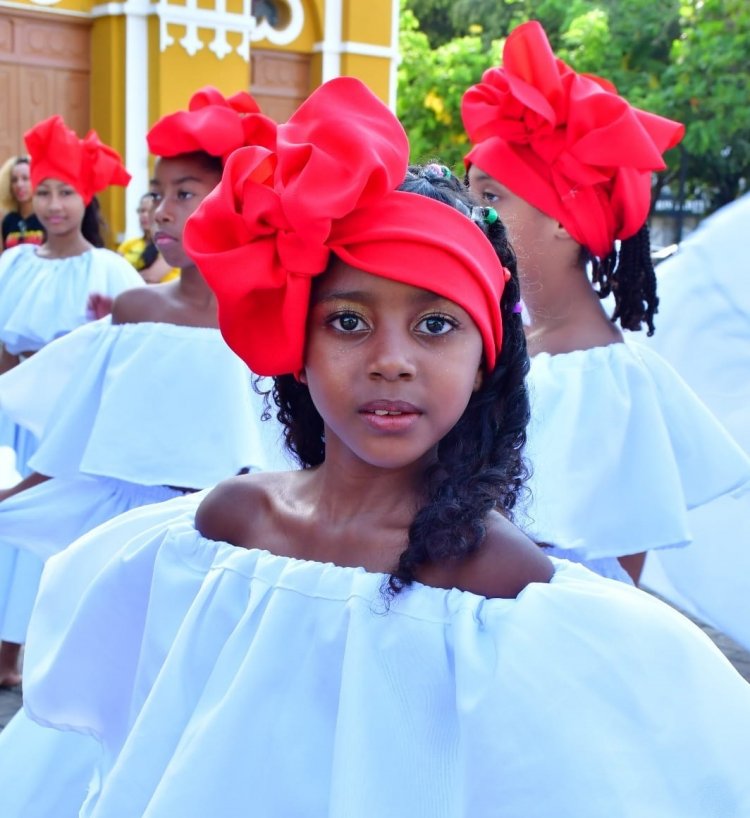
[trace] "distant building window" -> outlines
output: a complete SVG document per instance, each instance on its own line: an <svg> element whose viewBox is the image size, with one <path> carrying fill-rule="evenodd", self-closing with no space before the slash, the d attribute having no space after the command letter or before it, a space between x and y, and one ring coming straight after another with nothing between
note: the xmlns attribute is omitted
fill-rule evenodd
<svg viewBox="0 0 750 818"><path fill-rule="evenodd" d="M288 24L290 15L288 6L283 2L278 2L275 0L252 0L251 7L252 14L256 19L259 24L264 19L272 27L278 29L284 28Z"/></svg>

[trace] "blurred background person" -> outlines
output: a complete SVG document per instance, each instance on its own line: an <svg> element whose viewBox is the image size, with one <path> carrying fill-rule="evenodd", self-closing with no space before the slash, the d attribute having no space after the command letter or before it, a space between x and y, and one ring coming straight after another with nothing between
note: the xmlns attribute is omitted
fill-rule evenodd
<svg viewBox="0 0 750 818"><path fill-rule="evenodd" d="M45 237L43 226L33 211L32 188L30 178L29 156L11 156L0 169L0 207L5 214L2 220L2 250L22 244L42 245Z"/></svg>
<svg viewBox="0 0 750 818"><path fill-rule="evenodd" d="M170 266L161 255L153 240L152 234L153 218L155 207L155 201L152 193L146 193L141 197L137 210L142 235L138 237L127 239L118 246L117 252L125 258L141 275L146 282L151 284L167 282L179 277L179 270Z"/></svg>

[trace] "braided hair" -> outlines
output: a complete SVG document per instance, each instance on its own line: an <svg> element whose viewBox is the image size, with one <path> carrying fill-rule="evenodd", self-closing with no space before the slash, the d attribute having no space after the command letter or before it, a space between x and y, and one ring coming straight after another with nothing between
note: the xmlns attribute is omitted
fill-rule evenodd
<svg viewBox="0 0 750 818"><path fill-rule="evenodd" d="M619 251L615 248L603 259L594 258L589 251L583 248L583 262L591 265L593 286L601 299L606 298L611 294L614 298L615 308L611 318L612 322L619 322L622 328L634 331L640 331L644 322L648 328L648 337L654 334L654 316L658 310L658 298L656 292L656 277L650 253L650 239L648 225L644 225L635 235L621 242Z"/></svg>
<svg viewBox="0 0 750 818"><path fill-rule="evenodd" d="M529 364L521 316L517 309L520 297L515 258L504 226L493 209L479 206L459 180L444 167L432 164L424 166L411 166L399 190L427 196L454 207L473 220L491 242L502 264L512 273L502 294L503 345L495 367L483 380L456 425L438 442L436 462L425 472L425 502L417 512L408 531L408 541L391 572L384 591L392 596L413 582L421 565L457 560L480 549L485 535L485 518L494 509L510 519L529 472L522 454L526 439L526 429L529 419L529 402L525 382ZM288 374L274 378L273 397L279 421L284 425L285 444L304 469L318 465L325 460L324 427L306 386ZM270 416L268 392L264 419Z"/></svg>

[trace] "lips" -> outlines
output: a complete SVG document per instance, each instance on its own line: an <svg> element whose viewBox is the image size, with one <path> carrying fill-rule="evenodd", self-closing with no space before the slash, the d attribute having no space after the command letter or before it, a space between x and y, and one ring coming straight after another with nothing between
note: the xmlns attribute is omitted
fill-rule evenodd
<svg viewBox="0 0 750 818"><path fill-rule="evenodd" d="M358 411L363 420L373 429L379 432L404 432L417 422L423 413L419 408L409 402L384 400L376 400L361 406Z"/></svg>
<svg viewBox="0 0 750 818"><path fill-rule="evenodd" d="M376 400L363 405L359 410L360 413L370 413L379 416L414 414L418 415L422 414L421 410L411 403L400 401L380 400Z"/></svg>
<svg viewBox="0 0 750 818"><path fill-rule="evenodd" d="M166 233L158 231L154 235L153 240L156 245L165 245L176 242L176 238Z"/></svg>

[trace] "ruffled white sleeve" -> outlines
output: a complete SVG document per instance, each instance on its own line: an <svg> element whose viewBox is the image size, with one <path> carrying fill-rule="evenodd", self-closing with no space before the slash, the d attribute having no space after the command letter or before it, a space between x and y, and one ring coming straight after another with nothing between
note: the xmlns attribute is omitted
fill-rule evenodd
<svg viewBox="0 0 750 818"><path fill-rule="evenodd" d="M709 217L682 244L678 252L657 267L660 302L656 334L642 341L668 361L715 414L746 452L750 453L750 283L745 236L750 219L750 193ZM750 493L739 497L728 496L691 512L688 518L694 543L687 549L660 552L648 556L642 581L694 615L722 630L750 650Z"/></svg>
<svg viewBox="0 0 750 818"><path fill-rule="evenodd" d="M630 344L617 344L559 355L538 354L533 360L529 381L532 412L526 453L533 472L529 485L532 500L516 521L536 540L573 550L579 560L612 557L690 543L688 510L750 485L750 460L721 425L667 363L651 350Z"/></svg>
<svg viewBox="0 0 750 818"><path fill-rule="evenodd" d="M21 245L2 254L0 258L0 340L12 354L34 351L88 321L87 304L90 293L97 293L113 297L128 289L144 286L144 281L131 265L117 254L104 248L94 248L77 256L60 259L39 258L34 245Z"/></svg>
<svg viewBox="0 0 750 818"><path fill-rule="evenodd" d="M645 818L740 818L750 813L750 689L701 631L657 600L568 563L558 563L551 583L531 585L514 600L488 600L469 593L415 586L387 605L380 593L384 575L282 557L205 540L193 529L190 509L183 506L169 523L153 525L153 516L140 533L128 514L49 561L31 626L25 670L25 705L36 720L96 736L104 748L100 779L81 815L93 818L235 815L239 805L263 815L304 815L310 818L507 816L511 818ZM85 575L71 603L69 582L81 569Z"/></svg>
<svg viewBox="0 0 750 818"><path fill-rule="evenodd" d="M60 338L0 378L0 405L16 422L30 429L41 441L29 464L36 471L54 477L71 477L81 473L118 479L143 485L166 485L189 488L206 488L246 467L264 469L277 463L281 452L280 431L276 421L262 422L260 398L253 391L249 369L225 345L218 330L159 323L113 324L105 318Z"/></svg>

